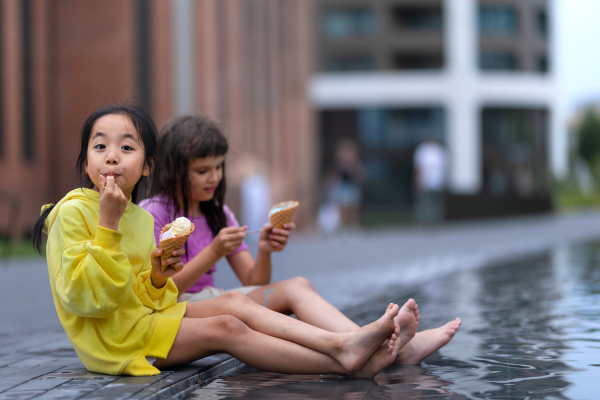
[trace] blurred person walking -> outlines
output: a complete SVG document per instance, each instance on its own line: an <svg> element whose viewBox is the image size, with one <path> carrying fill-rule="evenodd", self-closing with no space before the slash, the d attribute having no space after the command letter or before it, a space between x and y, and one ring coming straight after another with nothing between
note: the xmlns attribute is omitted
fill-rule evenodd
<svg viewBox="0 0 600 400"><path fill-rule="evenodd" d="M414 183L415 195L414 212L416 220L421 223L434 223L443 221L444 217L444 209L443 192L445 188L447 167L447 159L446 152L442 145L434 139L430 138L421 143L416 149L413 160L414 170Z"/></svg>
<svg viewBox="0 0 600 400"><path fill-rule="evenodd" d="M246 225L249 230L261 230L267 221L267 215L273 203L271 185L269 180L265 173L266 169L263 162L252 155L246 155L239 161L237 174L240 181L241 213L241 219L242 225Z"/></svg>

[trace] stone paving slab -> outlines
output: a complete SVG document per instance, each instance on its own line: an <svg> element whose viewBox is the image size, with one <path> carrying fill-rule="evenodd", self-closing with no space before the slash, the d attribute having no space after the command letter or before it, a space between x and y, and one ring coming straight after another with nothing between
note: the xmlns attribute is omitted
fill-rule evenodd
<svg viewBox="0 0 600 400"><path fill-rule="evenodd" d="M134 400L152 400L181 398L213 380L233 373L245 365L228 355L222 354L212 356L170 371L163 371L161 375L147 377L113 376L89 372L77 358L73 349L71 354L64 354L68 357L44 357L36 356L24 359L12 358L13 363L6 359L0 371L0 400L52 399L59 399Z"/></svg>
<svg viewBox="0 0 600 400"><path fill-rule="evenodd" d="M125 399L148 400L170 399L178 395L184 395L217 378L236 371L245 365L230 356L223 354L215 355L158 375L149 377L111 376L89 372L79 360L64 332L45 332L25 333L21 335L3 335L0 339L0 400L53 399Z"/></svg>

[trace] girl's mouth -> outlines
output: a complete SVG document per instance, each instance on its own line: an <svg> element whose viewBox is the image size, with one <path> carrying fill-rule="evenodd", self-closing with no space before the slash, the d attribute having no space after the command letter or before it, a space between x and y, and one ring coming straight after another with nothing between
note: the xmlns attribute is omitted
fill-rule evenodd
<svg viewBox="0 0 600 400"><path fill-rule="evenodd" d="M104 176L107 178L110 176L111 176L115 179L116 179L121 175L113 173L111 172L112 173L108 173Z"/></svg>
<svg viewBox="0 0 600 400"><path fill-rule="evenodd" d="M211 193L215 191L216 187L212 187L210 188L205 188L204 190L207 192Z"/></svg>

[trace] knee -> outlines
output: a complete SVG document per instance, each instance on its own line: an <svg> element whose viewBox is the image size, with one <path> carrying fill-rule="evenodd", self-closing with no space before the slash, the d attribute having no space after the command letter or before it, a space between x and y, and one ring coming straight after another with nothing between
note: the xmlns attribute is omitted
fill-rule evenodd
<svg viewBox="0 0 600 400"><path fill-rule="evenodd" d="M246 295L239 292L231 291L233 292L228 292L221 295L222 298L229 303L242 303L246 302L251 301Z"/></svg>
<svg viewBox="0 0 600 400"><path fill-rule="evenodd" d="M297 276L299 277L292 278L288 280L289 284L290 285L296 288L301 288L301 289L314 291L315 290L310 281L307 279L303 277Z"/></svg>
<svg viewBox="0 0 600 400"><path fill-rule="evenodd" d="M223 335L224 338L226 334L227 335L240 335L246 333L249 329L247 325L237 318L233 316L227 315L221 315L223 316L214 317L217 326L220 332L219 335Z"/></svg>

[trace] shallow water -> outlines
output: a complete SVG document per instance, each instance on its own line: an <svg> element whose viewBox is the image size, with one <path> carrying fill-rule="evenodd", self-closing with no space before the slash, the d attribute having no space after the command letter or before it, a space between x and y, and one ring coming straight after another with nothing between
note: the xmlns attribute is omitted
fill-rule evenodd
<svg viewBox="0 0 600 400"><path fill-rule="evenodd" d="M359 307L346 311L347 315L359 323L367 323L378 317L389 302L403 303L410 296L417 300L421 314L420 330L436 327L458 316L462 317L463 325L452 342L417 366L392 366L372 380L358 380L329 376L302 376L265 373L246 367L239 374L216 381L190 395L188 399L265 398L314 399L320 398L341 399L562 399L598 399L600 386L600 243L564 247L533 257L456 273L427 283L416 288L397 287Z"/></svg>

